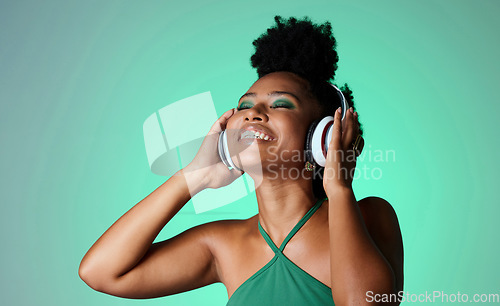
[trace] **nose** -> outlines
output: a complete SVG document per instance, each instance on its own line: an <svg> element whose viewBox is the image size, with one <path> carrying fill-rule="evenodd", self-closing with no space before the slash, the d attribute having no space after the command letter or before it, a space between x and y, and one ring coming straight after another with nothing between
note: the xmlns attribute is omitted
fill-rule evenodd
<svg viewBox="0 0 500 306"><path fill-rule="evenodd" d="M245 112L245 121L259 121L266 122L268 121L268 117L264 109L264 106L260 105L256 105L249 109Z"/></svg>

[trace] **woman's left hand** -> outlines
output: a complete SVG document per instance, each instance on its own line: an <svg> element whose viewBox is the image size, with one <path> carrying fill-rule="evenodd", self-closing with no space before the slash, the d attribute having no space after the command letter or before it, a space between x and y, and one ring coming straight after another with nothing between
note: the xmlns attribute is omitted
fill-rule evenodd
<svg viewBox="0 0 500 306"><path fill-rule="evenodd" d="M323 177L323 186L326 193L339 188L352 188L352 182L356 165L356 157L353 147L353 143L356 139L359 132L359 126L357 117L357 113L353 112L352 108L348 109L343 121L341 118L341 109L339 108L335 111L334 122L332 130L332 138L328 148L325 167ZM362 151L365 142L362 138L358 146L358 154Z"/></svg>

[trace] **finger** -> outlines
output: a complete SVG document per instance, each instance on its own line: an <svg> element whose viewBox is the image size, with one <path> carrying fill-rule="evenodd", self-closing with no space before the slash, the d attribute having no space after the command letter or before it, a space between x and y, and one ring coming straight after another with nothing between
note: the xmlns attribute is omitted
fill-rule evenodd
<svg viewBox="0 0 500 306"><path fill-rule="evenodd" d="M225 112L212 126L210 130L210 133L219 133L226 128L226 125L228 120L234 113L235 109L234 108Z"/></svg>
<svg viewBox="0 0 500 306"><path fill-rule="evenodd" d="M332 136L331 141L329 146L329 150L332 149L336 151L341 149L342 127L341 116L341 111L340 113L341 108L339 107L335 112L334 117L334 121L332 129Z"/></svg>
<svg viewBox="0 0 500 306"><path fill-rule="evenodd" d="M353 141L355 136L354 133L355 129L354 124L355 126L355 120L352 107L347 110L346 115L343 121L344 121L342 142L343 148L349 149L350 145Z"/></svg>
<svg viewBox="0 0 500 306"><path fill-rule="evenodd" d="M352 144L356 139L360 133L359 132L360 128L360 124L359 124L357 112L354 112L353 115L353 134L351 142L351 147L352 145ZM359 156L362 149L362 145L361 142L365 142L364 141L361 137L360 144L359 142L358 144L356 156Z"/></svg>
<svg viewBox="0 0 500 306"><path fill-rule="evenodd" d="M347 124L348 120L347 119L348 115L350 115L350 109L352 108L350 108L346 110L345 116L342 120L342 127L343 133L345 133L347 129Z"/></svg>
<svg viewBox="0 0 500 306"><path fill-rule="evenodd" d="M353 113L354 127L354 133L352 134L357 135L359 134L359 129L360 125L359 123L358 116L357 112L355 112Z"/></svg>

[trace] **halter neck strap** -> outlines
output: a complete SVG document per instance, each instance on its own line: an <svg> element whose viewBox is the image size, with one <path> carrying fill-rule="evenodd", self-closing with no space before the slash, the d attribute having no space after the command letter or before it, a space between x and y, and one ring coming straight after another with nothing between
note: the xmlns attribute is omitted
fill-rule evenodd
<svg viewBox="0 0 500 306"><path fill-rule="evenodd" d="M275 252L282 252L289 241L298 231L308 220L319 208L323 202L327 198L324 198L317 201L315 205L311 207L309 211L305 214L293 228L286 237L279 248L275 244L267 233L262 227L259 219L258 223L258 227L261 234L271 248Z"/></svg>

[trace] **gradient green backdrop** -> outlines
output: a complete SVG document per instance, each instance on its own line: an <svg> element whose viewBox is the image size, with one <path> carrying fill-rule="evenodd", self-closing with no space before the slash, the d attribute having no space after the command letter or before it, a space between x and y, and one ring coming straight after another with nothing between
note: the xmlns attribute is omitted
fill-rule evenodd
<svg viewBox="0 0 500 306"><path fill-rule="evenodd" d="M382 179L356 180L354 186L357 198L374 195L387 199L397 212L402 230L405 253L405 291L416 294L436 290L452 293L499 293L499 202L495 194L500 169L497 160L499 144L494 132L499 110L498 96L500 1L293 1L79 1L0 1L1 231L1 305L224 305L228 299L225 287L220 283L177 295L149 300L128 300L95 292L79 279L77 271L81 258L94 242L115 220L166 180L149 172L141 126L148 116L169 103L206 91L211 91L218 115L231 108L257 78L248 61L253 51L252 41L274 23L273 15L309 17L316 22L331 21L340 58L336 81L351 85L365 131L366 150L395 150L395 160L380 162L365 160L357 165L382 169ZM258 211L252 194L230 205L197 216L189 202L160 233L158 240L169 238L194 225L220 219L250 217Z"/></svg>

